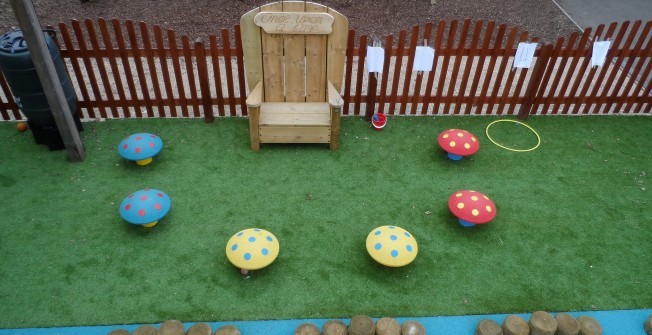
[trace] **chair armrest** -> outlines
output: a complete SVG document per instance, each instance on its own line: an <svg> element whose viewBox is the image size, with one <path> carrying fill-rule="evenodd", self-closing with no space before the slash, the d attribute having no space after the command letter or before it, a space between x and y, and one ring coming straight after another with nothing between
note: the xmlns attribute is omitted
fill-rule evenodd
<svg viewBox="0 0 652 335"><path fill-rule="evenodd" d="M344 103L344 101L341 97L338 91L334 88L333 84L329 81L328 80L327 100L331 107L342 107Z"/></svg>
<svg viewBox="0 0 652 335"><path fill-rule="evenodd" d="M257 83L255 87L247 98L246 101L247 106L251 108L259 107L261 105L262 101L263 86L262 81Z"/></svg>

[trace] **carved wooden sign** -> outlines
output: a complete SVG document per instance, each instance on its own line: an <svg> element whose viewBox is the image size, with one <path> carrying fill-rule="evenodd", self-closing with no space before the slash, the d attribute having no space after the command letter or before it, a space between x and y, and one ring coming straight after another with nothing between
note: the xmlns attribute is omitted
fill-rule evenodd
<svg viewBox="0 0 652 335"><path fill-rule="evenodd" d="M266 33L273 34L330 34L332 31L332 25L335 19L330 14L324 13L288 12L259 12L254 18L254 23L263 29Z"/></svg>

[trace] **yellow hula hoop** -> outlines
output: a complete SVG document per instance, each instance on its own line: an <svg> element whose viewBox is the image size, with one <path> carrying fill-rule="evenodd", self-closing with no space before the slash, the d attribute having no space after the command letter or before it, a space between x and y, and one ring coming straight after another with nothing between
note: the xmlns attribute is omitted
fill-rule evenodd
<svg viewBox="0 0 652 335"><path fill-rule="evenodd" d="M518 152L527 152L532 151L538 148L541 143L540 135L531 127L524 123L518 121L506 119L497 120L490 123L486 128L485 133L488 139L494 144L499 147L509 151ZM510 122L525 126L535 134L537 138L537 143L534 147L527 149L515 149L504 146L500 144L493 140L489 134L489 128L494 124L500 122Z"/></svg>

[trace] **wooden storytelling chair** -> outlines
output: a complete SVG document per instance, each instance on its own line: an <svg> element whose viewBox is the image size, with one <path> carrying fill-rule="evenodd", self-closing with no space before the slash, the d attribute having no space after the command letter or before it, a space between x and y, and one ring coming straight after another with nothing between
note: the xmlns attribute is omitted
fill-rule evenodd
<svg viewBox="0 0 652 335"><path fill-rule="evenodd" d="M246 74L250 93L246 100L249 116L251 147L253 151L258 151L261 143L329 143L331 151L339 148L341 106L345 104L339 94L342 83L348 30L348 21L341 13L320 4L304 1L280 1L259 7L242 16L240 24Z"/></svg>

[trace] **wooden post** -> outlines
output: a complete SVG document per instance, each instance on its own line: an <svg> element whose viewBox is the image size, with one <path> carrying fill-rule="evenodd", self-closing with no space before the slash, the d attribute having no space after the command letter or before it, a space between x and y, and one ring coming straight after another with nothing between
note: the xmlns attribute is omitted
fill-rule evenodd
<svg viewBox="0 0 652 335"><path fill-rule="evenodd" d="M377 85L377 74L369 72L368 77L369 75L368 82L368 89L366 103L365 117L364 117L366 121L371 121L372 116L375 112L375 105Z"/></svg>
<svg viewBox="0 0 652 335"><path fill-rule="evenodd" d="M557 322L555 318L547 312L543 311L535 311L532 315L529 321L529 325L531 330L530 335L554 335L557 330Z"/></svg>
<svg viewBox="0 0 652 335"><path fill-rule="evenodd" d="M260 140L259 129L260 107L258 106L256 107L248 107L249 117L250 136L251 146L251 150L256 152L260 150Z"/></svg>
<svg viewBox="0 0 652 335"><path fill-rule="evenodd" d="M21 28L38 75L46 96L49 105L52 111L58 129L60 133L67 152L67 158L72 162L82 162L85 158L86 154L80 139L79 134L55 69L55 67L42 32L42 28L38 20L33 4L31 0L10 0L11 5L18 23Z"/></svg>
<svg viewBox="0 0 652 335"><path fill-rule="evenodd" d="M534 101L547 66L549 62L553 47L551 44L545 44L540 48L539 56L537 60L525 92L524 100L520 107L518 114L518 119L526 120L531 111L532 105Z"/></svg>
<svg viewBox="0 0 652 335"><path fill-rule="evenodd" d="M201 97L202 106L204 114L204 122L209 123L214 121L214 118L212 106L212 100L210 94L210 89L205 47L203 42L198 38L195 42L194 46L196 53L197 68ZM215 58L213 61L217 61Z"/></svg>
<svg viewBox="0 0 652 335"><path fill-rule="evenodd" d="M339 149L340 143L340 137L341 127L340 123L341 115L341 107L331 107L331 121L332 127L331 125L330 146L330 150L334 151Z"/></svg>

